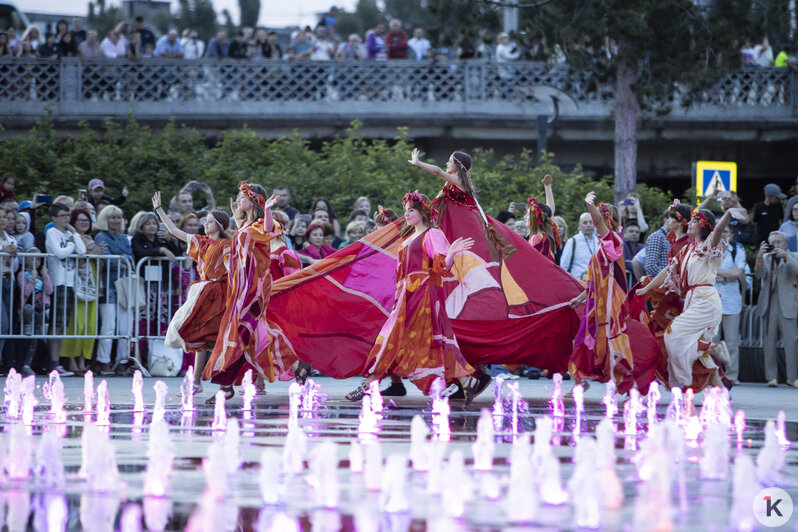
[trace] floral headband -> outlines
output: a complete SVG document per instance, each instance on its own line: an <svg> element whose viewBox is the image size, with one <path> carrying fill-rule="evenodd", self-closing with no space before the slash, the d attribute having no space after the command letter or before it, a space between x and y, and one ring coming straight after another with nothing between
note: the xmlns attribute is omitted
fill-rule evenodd
<svg viewBox="0 0 798 532"><path fill-rule="evenodd" d="M431 207L431 202L416 190L415 191L407 193L402 200L402 204L410 203L418 206L421 210L429 215L430 219L433 223L437 223L439 212Z"/></svg>
<svg viewBox="0 0 798 532"><path fill-rule="evenodd" d="M606 223L609 229L612 230L616 228L617 224L609 208L608 204L602 202L598 204L598 209Z"/></svg>
<svg viewBox="0 0 798 532"><path fill-rule="evenodd" d="M527 201L527 206L535 215L538 226L540 226L544 223L550 220L550 218L540 205L536 197L530 197Z"/></svg>
<svg viewBox="0 0 798 532"><path fill-rule="evenodd" d="M692 212L692 216L698 219L699 225L702 229L703 228L707 229L711 231L713 229L713 225L705 215L701 213L699 209L694 209Z"/></svg>
<svg viewBox="0 0 798 532"><path fill-rule="evenodd" d="M467 175L471 176L470 175L470 170L467 168L465 166L458 158L453 155L452 154L452 159L464 170L466 171Z"/></svg>
<svg viewBox="0 0 798 532"><path fill-rule="evenodd" d="M250 199L256 203L262 208L265 208L266 198L263 196L252 191L250 183L243 181L239 185L239 190L243 193Z"/></svg>
<svg viewBox="0 0 798 532"><path fill-rule="evenodd" d="M680 204L677 200L673 200L675 201L669 206L668 210L668 214L677 220L685 226L689 221L684 219L684 216L679 212L677 208Z"/></svg>
<svg viewBox="0 0 798 532"><path fill-rule="evenodd" d="M225 231L225 229L215 216L211 213L208 213L207 218L211 220L217 224L220 229L221 233Z"/></svg>

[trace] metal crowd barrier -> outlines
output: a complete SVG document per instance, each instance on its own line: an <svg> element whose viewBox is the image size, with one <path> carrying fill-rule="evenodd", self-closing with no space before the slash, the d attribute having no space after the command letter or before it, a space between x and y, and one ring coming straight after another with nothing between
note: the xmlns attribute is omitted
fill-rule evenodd
<svg viewBox="0 0 798 532"><path fill-rule="evenodd" d="M169 323L174 313L185 300L189 285L198 278L193 261L187 257L179 257L174 263L163 257L142 258L134 267L127 257L119 255L74 255L62 260L47 253L19 253L15 256L0 252L0 338L12 340L65 339L112 340L133 342L133 352L128 348L126 356L120 352L113 369L122 363L132 362L148 377L149 373L142 363L140 345L142 341L163 340ZM106 303L111 285L117 291L117 301L112 305L114 327L103 326L100 306ZM66 271L68 289L54 286L50 274L51 267L55 267L55 261L61 261Z"/></svg>

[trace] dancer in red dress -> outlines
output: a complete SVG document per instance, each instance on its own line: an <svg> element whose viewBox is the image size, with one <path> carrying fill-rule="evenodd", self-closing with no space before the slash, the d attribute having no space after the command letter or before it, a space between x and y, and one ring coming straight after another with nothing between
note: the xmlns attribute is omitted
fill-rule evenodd
<svg viewBox="0 0 798 532"><path fill-rule="evenodd" d="M626 295L627 289L623 256L623 238L617 230L620 222L617 209L612 205L602 203L595 205L595 192L590 192L584 200L599 237L599 247L590 259L587 275L587 287L584 292L572 300L571 305L574 309L585 303L580 329L575 340L569 368L576 384L588 379L604 382L613 379L620 393L627 393L636 383L642 394L647 393L649 383L653 380L658 351L652 337L642 324L630 320ZM634 325L637 334L634 351L630 328Z"/></svg>
<svg viewBox="0 0 798 532"><path fill-rule="evenodd" d="M404 198L406 228L403 232L404 238L399 250L396 273L396 292L392 309L367 357L364 374L368 378L346 397L351 400L360 400L367 391L369 384L390 374L409 379L426 394L437 377L449 381L459 380L465 392L466 404L472 399L479 381L469 376L474 371L464 359L443 307L443 287L442 274L451 268L456 255L468 250L474 244L471 239L457 239L450 245L441 231L433 226L437 213L432 209L430 200L416 191L407 194Z"/></svg>
<svg viewBox="0 0 798 532"><path fill-rule="evenodd" d="M270 254L271 240L279 236L280 229L271 216L270 208L277 202L277 195L266 199L266 193L263 187L242 182L239 186L240 192L236 201L231 201L231 207L238 222L238 230L234 234L228 266L229 276L229 286L225 311L216 344L204 372L205 379L215 377L214 382L228 386L239 382L247 368L252 367L269 382L273 382L276 376L292 368L298 381L303 382L309 372L308 364L300 364L291 344L279 326L268 319L266 314L272 290L272 280ZM232 397L232 387L229 387L228 397Z"/></svg>
<svg viewBox="0 0 798 532"><path fill-rule="evenodd" d="M529 232L529 241L536 250L554 262L555 258L555 250L560 249L561 243L558 227L553 218L555 210L554 199L551 186L553 179L551 175L547 174L542 181L546 196L546 204L538 202L536 198L529 198L527 202L527 211L525 215L525 219Z"/></svg>
<svg viewBox="0 0 798 532"><path fill-rule="evenodd" d="M200 279L190 285L185 302L175 313L168 327L165 340L167 346L195 353L194 380L194 393L202 392L201 377L208 352L213 348L220 328L227 290L227 272L225 264L229 257L231 242L226 232L230 218L222 211L211 211L206 218L204 225L205 235L188 234L178 228L161 207L161 192L156 192L152 199L154 209L170 233L179 240L188 243L188 255L196 261Z"/></svg>

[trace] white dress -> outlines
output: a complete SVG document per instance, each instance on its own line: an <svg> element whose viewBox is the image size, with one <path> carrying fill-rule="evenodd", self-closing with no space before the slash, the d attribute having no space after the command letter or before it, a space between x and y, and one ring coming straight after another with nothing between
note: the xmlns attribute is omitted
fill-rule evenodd
<svg viewBox="0 0 798 532"><path fill-rule="evenodd" d="M722 240L715 248L709 248L709 241L692 243L685 250L685 254L672 260L668 267L668 285L685 299L684 310L672 323L664 338L668 354L669 383L671 387L689 387L693 381L692 370L693 363L700 358L705 367L710 368L716 367L707 353L707 349L722 320L722 309L721 300L715 285L715 280L728 243Z"/></svg>

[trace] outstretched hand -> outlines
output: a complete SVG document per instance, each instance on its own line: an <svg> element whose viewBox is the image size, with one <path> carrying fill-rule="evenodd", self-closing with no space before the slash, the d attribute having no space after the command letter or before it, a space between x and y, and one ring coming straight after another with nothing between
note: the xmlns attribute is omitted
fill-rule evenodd
<svg viewBox="0 0 798 532"><path fill-rule="evenodd" d="M544 186L544 187L552 185L553 181L553 176L550 174L546 174L542 180L541 182Z"/></svg>
<svg viewBox="0 0 798 532"><path fill-rule="evenodd" d="M457 254L468 250L473 247L474 241L472 238L465 238L461 237L456 240L450 245L450 251L452 255Z"/></svg>
<svg viewBox="0 0 798 532"><path fill-rule="evenodd" d="M740 208L734 207L736 208L730 208L729 211L731 215L732 218L739 220L745 220L747 217L747 212L744 208Z"/></svg>
<svg viewBox="0 0 798 532"><path fill-rule="evenodd" d="M230 209L232 214L235 215L237 208L237 201L230 197L229 199L230 205Z"/></svg>
<svg viewBox="0 0 798 532"><path fill-rule="evenodd" d="M278 201L280 197L279 195L273 194L266 200L264 207L264 210L269 209L271 209Z"/></svg>
<svg viewBox="0 0 798 532"><path fill-rule="evenodd" d="M593 206L595 205L596 194L593 190L586 195L585 200L586 205Z"/></svg>
<svg viewBox="0 0 798 532"><path fill-rule="evenodd" d="M161 196L161 191L156 191L152 198L152 202L154 210L156 210L162 207Z"/></svg>
<svg viewBox="0 0 798 532"><path fill-rule="evenodd" d="M407 162L413 166L417 166L419 161L419 150L420 149L416 148L411 152L411 159Z"/></svg>

